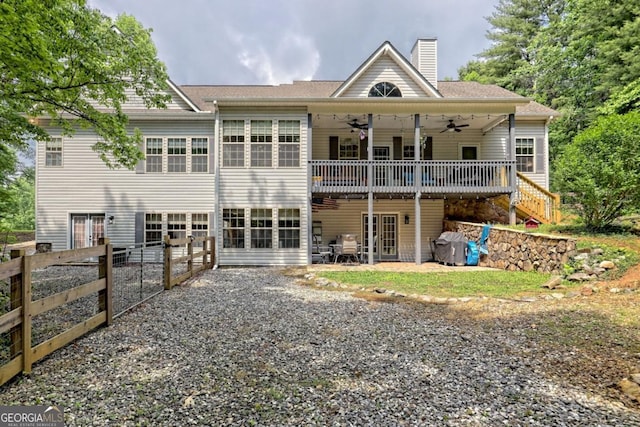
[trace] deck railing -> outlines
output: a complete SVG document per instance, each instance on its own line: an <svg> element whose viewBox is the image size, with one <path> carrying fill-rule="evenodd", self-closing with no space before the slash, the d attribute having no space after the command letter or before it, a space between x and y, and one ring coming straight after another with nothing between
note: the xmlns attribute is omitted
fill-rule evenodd
<svg viewBox="0 0 640 427"><path fill-rule="evenodd" d="M378 193L414 193L418 191L425 193L493 193L508 193L514 190L515 183L510 182L511 170L516 164L512 161L419 161L383 161L347 160L343 161L327 160L311 160L312 192L337 193L359 193L371 191ZM369 165L371 165L371 180L368 179Z"/></svg>
<svg viewBox="0 0 640 427"><path fill-rule="evenodd" d="M518 209L544 223L557 223L561 221L560 208L560 196L543 188L519 172L516 179L517 184L516 199Z"/></svg>

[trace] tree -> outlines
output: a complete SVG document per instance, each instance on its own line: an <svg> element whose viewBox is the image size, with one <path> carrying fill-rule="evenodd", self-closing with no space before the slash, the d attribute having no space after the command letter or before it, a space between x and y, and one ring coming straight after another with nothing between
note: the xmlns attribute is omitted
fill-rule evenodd
<svg viewBox="0 0 640 427"><path fill-rule="evenodd" d="M555 174L556 183L568 203L575 206L587 227L593 229L603 228L611 224L616 218L637 208L640 198L640 151L636 148L640 147L640 113L632 112L624 115L603 116L596 120L592 126L578 134L559 157Z"/></svg>
<svg viewBox="0 0 640 427"><path fill-rule="evenodd" d="M35 229L35 171L33 167L28 167L23 169L21 174L9 184L6 190L4 202L6 206L0 206L0 229L4 228L11 230L31 230Z"/></svg>
<svg viewBox="0 0 640 427"><path fill-rule="evenodd" d="M485 35L492 43L490 47L477 55L481 61L472 61L459 70L460 79L465 80L487 81L494 83L523 95L530 95L535 83L535 78L530 67L533 60L530 43L537 33L551 22L558 19L563 10L566 0L500 0L494 13L486 18L493 28Z"/></svg>
<svg viewBox="0 0 640 427"><path fill-rule="evenodd" d="M52 125L61 127L65 135L72 135L75 129L91 127L100 138L92 147L109 167L133 167L143 156L138 147L142 137L138 130L127 131L128 120L122 108L129 95L139 96L147 107L163 108L168 99L164 93L167 77L165 67L157 58L156 50L150 37L150 30L146 30L131 16L121 15L115 21L98 11L87 6L85 0L2 0L0 5L0 145L6 152L23 146L28 138L47 140L48 136L42 125L44 116Z"/></svg>

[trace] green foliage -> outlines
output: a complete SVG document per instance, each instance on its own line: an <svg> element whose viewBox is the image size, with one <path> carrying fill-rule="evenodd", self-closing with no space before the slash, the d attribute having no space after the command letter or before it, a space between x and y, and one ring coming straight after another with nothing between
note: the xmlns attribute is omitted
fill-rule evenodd
<svg viewBox="0 0 640 427"><path fill-rule="evenodd" d="M31 230L35 229L35 170L32 168L26 168L19 177L12 181L7 187L5 191L6 198L0 204L0 229L17 230Z"/></svg>
<svg viewBox="0 0 640 427"><path fill-rule="evenodd" d="M599 118L592 127L580 133L565 149L558 159L555 177L557 187L564 195L566 201L577 209L587 228L598 229L609 226L616 218L635 209L640 201L640 137L640 113L635 112L624 115L614 115Z"/></svg>
<svg viewBox="0 0 640 427"><path fill-rule="evenodd" d="M85 0L5 0L0 3L0 97L0 142L2 149L24 147L29 137L44 141L49 137L41 125L50 124L61 128L67 136L79 128L91 127L100 136L93 148L108 166L133 168L143 156L138 147L141 137L139 132L130 133L127 129L128 120L122 109L128 95L133 94L141 98L147 107L164 107L168 99L162 92L166 87L167 76L164 65L159 61L148 30L144 29L133 17L122 15L115 21L98 11L87 6ZM2 160L1 168L8 165Z"/></svg>

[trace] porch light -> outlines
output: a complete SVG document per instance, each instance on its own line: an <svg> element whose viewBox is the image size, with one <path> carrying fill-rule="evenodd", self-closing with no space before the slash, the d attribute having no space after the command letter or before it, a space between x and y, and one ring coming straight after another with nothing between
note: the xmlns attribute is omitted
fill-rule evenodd
<svg viewBox="0 0 640 427"><path fill-rule="evenodd" d="M113 225L114 221L114 216L112 215L111 214L108 218L108 223L109 225Z"/></svg>
<svg viewBox="0 0 640 427"><path fill-rule="evenodd" d="M404 222L406 225L410 224L410 219L409 215L405 215L404 218Z"/></svg>

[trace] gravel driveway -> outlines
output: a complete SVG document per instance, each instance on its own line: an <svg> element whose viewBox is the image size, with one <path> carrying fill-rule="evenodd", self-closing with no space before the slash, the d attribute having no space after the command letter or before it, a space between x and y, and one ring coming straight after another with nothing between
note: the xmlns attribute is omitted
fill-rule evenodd
<svg viewBox="0 0 640 427"><path fill-rule="evenodd" d="M371 302L354 298L345 292L317 290L294 284L292 278L280 275L274 268L210 270L188 286L174 288L118 319L112 327L98 330L36 365L32 377L19 379L0 389L2 404L56 404L64 407L68 425L149 425L176 426L199 425L365 425L384 426L408 425L433 426L640 426L640 412L545 377L525 340L460 327L450 316L450 306Z"/></svg>

